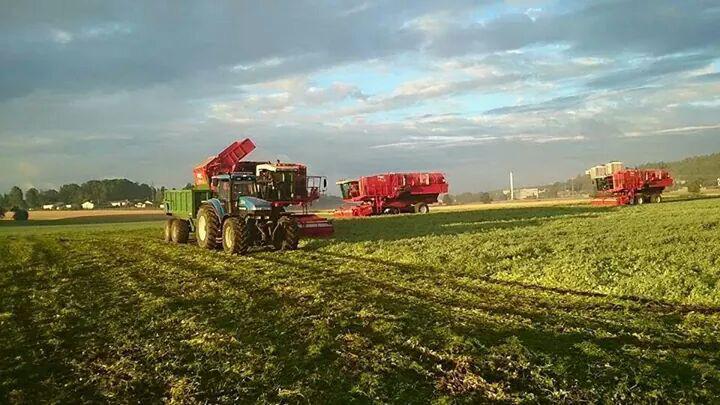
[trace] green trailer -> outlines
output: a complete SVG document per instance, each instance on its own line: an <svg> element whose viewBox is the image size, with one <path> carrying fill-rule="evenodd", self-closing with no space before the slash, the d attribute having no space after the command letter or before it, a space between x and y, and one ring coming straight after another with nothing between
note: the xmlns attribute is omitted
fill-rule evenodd
<svg viewBox="0 0 720 405"><path fill-rule="evenodd" d="M195 231L194 226L194 220L197 216L198 211L203 202L212 198L212 194L210 190L202 189L185 189L181 190L167 190L164 195L164 208L166 215L171 216L165 223L164 239L169 242L184 243L188 242L190 232Z"/></svg>

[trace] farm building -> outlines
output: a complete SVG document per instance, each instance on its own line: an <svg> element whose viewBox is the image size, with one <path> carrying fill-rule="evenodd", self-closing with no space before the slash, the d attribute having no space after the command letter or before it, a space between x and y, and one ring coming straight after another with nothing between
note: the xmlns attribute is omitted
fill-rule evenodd
<svg viewBox="0 0 720 405"><path fill-rule="evenodd" d="M130 205L130 202L127 200L124 200L120 201L114 201L110 202L111 207L125 207Z"/></svg>
<svg viewBox="0 0 720 405"><path fill-rule="evenodd" d="M91 210L95 208L95 204L94 203L90 201L86 201L81 204L82 209L89 210Z"/></svg>
<svg viewBox="0 0 720 405"><path fill-rule="evenodd" d="M44 204L42 207L43 210L51 210L55 209L56 205L57 204Z"/></svg>

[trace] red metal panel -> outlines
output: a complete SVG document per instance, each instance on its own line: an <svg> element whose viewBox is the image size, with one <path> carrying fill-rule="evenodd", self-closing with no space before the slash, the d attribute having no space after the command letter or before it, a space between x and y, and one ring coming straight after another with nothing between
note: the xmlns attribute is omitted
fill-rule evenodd
<svg viewBox="0 0 720 405"><path fill-rule="evenodd" d="M211 177L218 174L232 172L235 164L249 154L255 149L255 144L247 138L241 141L235 141L217 155L208 158L199 165L194 168L194 177L196 186L207 186Z"/></svg>

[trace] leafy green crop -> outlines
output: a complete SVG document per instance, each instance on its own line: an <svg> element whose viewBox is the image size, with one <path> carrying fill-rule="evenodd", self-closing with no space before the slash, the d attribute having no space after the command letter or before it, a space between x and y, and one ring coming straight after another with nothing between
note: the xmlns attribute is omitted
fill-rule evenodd
<svg viewBox="0 0 720 405"><path fill-rule="evenodd" d="M263 251L242 257L163 243L158 223L46 227L54 231L2 231L0 243L0 402L21 402L285 402L438 402L714 402L720 393L720 200L702 200L610 209L585 207L515 208L336 221L335 239L303 241L299 251L278 253Z"/></svg>

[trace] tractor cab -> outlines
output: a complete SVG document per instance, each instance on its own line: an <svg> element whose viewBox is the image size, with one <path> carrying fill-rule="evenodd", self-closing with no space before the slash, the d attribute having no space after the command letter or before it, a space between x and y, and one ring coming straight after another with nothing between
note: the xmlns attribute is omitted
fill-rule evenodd
<svg viewBox="0 0 720 405"><path fill-rule="evenodd" d="M250 173L234 173L228 174L213 176L211 180L211 187L215 192L218 198L223 204L227 213L235 214L244 211L268 211L272 208L270 203L257 197L258 193L258 187L255 175Z"/></svg>

